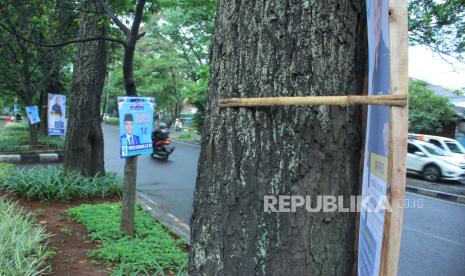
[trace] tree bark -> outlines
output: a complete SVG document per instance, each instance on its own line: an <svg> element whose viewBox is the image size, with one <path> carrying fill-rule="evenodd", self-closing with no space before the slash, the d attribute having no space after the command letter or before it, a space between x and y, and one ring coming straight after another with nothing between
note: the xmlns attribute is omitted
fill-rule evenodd
<svg viewBox="0 0 465 276"><path fill-rule="evenodd" d="M69 112L67 132L65 141L64 168L68 170L76 170L86 175L105 174L104 162L103 134L100 119L100 102L106 74L107 66L107 43L103 40L77 44L78 54L74 67L71 91L68 102L69 104ZM95 13L83 13L81 17L81 23L79 31L79 37L101 36L105 36L107 25L98 23L103 15ZM89 0L84 3L85 10L91 9L96 10L94 1Z"/></svg>
<svg viewBox="0 0 465 276"><path fill-rule="evenodd" d="M263 1L237 1L219 0L211 51L212 70L196 185L193 215L191 221L191 249L189 255L189 275L351 275L354 262L355 213L310 213L299 207L295 213L264 213L264 195L298 195L305 196L330 195L343 196L346 204L357 191L361 142L360 131L361 123L360 108L348 106L231 108L218 108L219 98L326 95L355 95L362 91L366 52L362 31L365 25L364 0L294 1L267 0Z"/></svg>

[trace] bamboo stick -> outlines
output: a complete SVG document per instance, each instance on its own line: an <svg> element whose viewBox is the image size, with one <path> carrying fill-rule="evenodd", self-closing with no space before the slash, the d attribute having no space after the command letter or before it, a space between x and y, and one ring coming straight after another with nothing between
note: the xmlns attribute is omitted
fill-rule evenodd
<svg viewBox="0 0 465 276"><path fill-rule="evenodd" d="M378 105L401 106L405 106L407 103L407 95L390 95L368 96L317 96L295 97L277 97L255 98L232 98L220 99L218 103L220 107L242 107L265 106L296 105L354 105L358 104L365 105Z"/></svg>

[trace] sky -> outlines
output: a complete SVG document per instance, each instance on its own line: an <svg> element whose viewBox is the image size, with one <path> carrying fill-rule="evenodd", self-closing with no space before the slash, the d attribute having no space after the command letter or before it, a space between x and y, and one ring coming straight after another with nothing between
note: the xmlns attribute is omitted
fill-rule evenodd
<svg viewBox="0 0 465 276"><path fill-rule="evenodd" d="M427 47L421 46L409 46L409 77L424 80L430 83L451 89L458 89L465 88L465 64L446 56L441 57L431 51Z"/></svg>

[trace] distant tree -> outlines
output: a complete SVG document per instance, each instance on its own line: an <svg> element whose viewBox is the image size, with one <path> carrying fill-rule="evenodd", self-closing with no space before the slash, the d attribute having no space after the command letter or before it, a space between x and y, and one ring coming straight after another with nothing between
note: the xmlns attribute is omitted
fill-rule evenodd
<svg viewBox="0 0 465 276"><path fill-rule="evenodd" d="M465 0L449 0L445 1L427 0L409 0L409 42L414 45L418 44L425 45L435 52L455 57L465 63L464 55L465 51Z"/></svg>
<svg viewBox="0 0 465 276"><path fill-rule="evenodd" d="M447 97L435 95L433 91L427 88L427 83L419 80L411 80L409 84L409 131L417 133L435 133L437 129L442 127L449 122L456 120L458 116L452 105L449 101Z"/></svg>

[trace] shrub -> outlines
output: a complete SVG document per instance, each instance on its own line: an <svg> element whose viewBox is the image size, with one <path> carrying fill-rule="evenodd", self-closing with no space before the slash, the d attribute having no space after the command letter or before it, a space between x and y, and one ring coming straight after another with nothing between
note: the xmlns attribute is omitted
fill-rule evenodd
<svg viewBox="0 0 465 276"><path fill-rule="evenodd" d="M12 164L0 163L0 183L13 171L14 167L14 165Z"/></svg>
<svg viewBox="0 0 465 276"><path fill-rule="evenodd" d="M111 117L107 119L106 118L106 123L108 124L115 125L119 125L119 118L115 117Z"/></svg>
<svg viewBox="0 0 465 276"><path fill-rule="evenodd" d="M44 227L33 224L33 218L31 214L19 209L15 203L9 202L0 197L0 275L22 275L20 276L37 275L45 272L50 268L46 265L47 259L51 257L53 252L48 250L44 242L49 236L45 231Z"/></svg>
<svg viewBox="0 0 465 276"><path fill-rule="evenodd" d="M76 172L67 172L59 167L36 167L34 168L13 170L11 174L4 179L3 183L0 183L0 189L3 188L19 195L25 196L29 199L35 199L47 201L54 201L58 200L67 201L78 198L86 199L97 198L105 198L115 196L121 194L121 179L114 174L110 173L104 176L100 176L88 177Z"/></svg>
<svg viewBox="0 0 465 276"><path fill-rule="evenodd" d="M163 270L167 269L181 273L185 270L187 263L187 255L181 248L185 243L183 239L174 240L170 234L157 222L148 214L137 208L135 216L135 238L126 237L120 230L120 222L121 206L118 202L94 205L86 204L68 210L68 215L73 219L86 226L91 235L92 239L102 244L100 248L90 251L90 255L102 260L108 265L118 265L120 275L140 275L136 273L148 274L150 271L154 275L165 275Z"/></svg>
<svg viewBox="0 0 465 276"><path fill-rule="evenodd" d="M5 127L0 134L0 152L7 152L28 150L31 148L30 144L29 127L27 123L8 123ZM64 140L60 137L50 137L39 134L38 137L38 143L43 146L47 148L60 149L64 149Z"/></svg>
<svg viewBox="0 0 465 276"><path fill-rule="evenodd" d="M4 128L6 129L4 130L28 130L29 125L28 124L27 122L22 122L20 123L7 123Z"/></svg>
<svg viewBox="0 0 465 276"><path fill-rule="evenodd" d="M184 134L180 134L178 137L178 139L190 140L194 140L195 139L192 134L188 133L182 133Z"/></svg>

